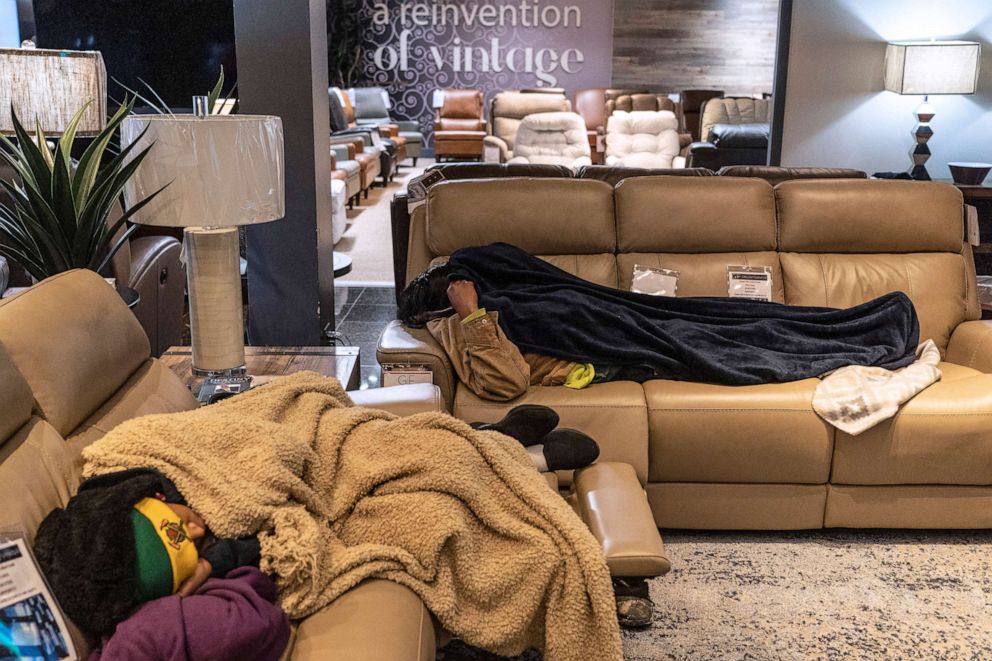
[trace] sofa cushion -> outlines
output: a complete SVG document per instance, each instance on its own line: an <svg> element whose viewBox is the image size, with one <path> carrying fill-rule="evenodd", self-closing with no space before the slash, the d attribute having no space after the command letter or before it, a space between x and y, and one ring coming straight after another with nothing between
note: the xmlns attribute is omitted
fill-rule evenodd
<svg viewBox="0 0 992 661"><path fill-rule="evenodd" d="M778 211L780 251L788 252L825 253L877 253L960 252L963 238L963 195L952 185L931 182L835 179L831 180L799 180L783 182L774 189Z"/></svg>
<svg viewBox="0 0 992 661"><path fill-rule="evenodd" d="M852 485L903 485L916 484L967 485L992 485L992 377L964 367L941 363L942 380L930 386L902 406L896 416L854 437L838 430L835 447L832 483Z"/></svg>
<svg viewBox="0 0 992 661"><path fill-rule="evenodd" d="M0 446L26 423L31 416L33 403L33 397L28 385L0 343L0 401L4 404L0 415Z"/></svg>
<svg viewBox="0 0 992 661"><path fill-rule="evenodd" d="M65 441L50 424L38 417L33 417L0 448L0 509L0 531L20 531L32 542L37 528L48 513L55 508L64 506L74 491L69 485L71 469L65 447Z"/></svg>
<svg viewBox="0 0 992 661"><path fill-rule="evenodd" d="M737 387L663 380L650 381L644 384L650 428L649 477L652 482L785 483L800 484L818 484L828 482L834 435L833 428L814 413L811 402L818 379L806 379L796 382Z"/></svg>
<svg viewBox="0 0 992 661"><path fill-rule="evenodd" d="M462 247L485 245L499 241L511 243L533 254L562 255L614 253L616 248L612 187L602 182L587 180L543 179L512 179L448 181L432 186L428 194L427 215L427 243L434 256L447 255Z"/></svg>
<svg viewBox="0 0 992 661"><path fill-rule="evenodd" d="M629 290L632 282L634 266L638 265L679 270L678 297L728 297L727 266L768 266L772 268L772 295L775 302L784 303L784 285L778 253L772 251L754 252L677 254L665 253L625 253L616 257L621 289Z"/></svg>
<svg viewBox="0 0 992 661"><path fill-rule="evenodd" d="M41 415L53 425L60 434L67 435L112 395L150 355L149 341L138 321L114 289L95 273L87 270L74 270L54 276L12 298L0 302L0 341L29 385Z"/></svg>
<svg viewBox="0 0 992 661"><path fill-rule="evenodd" d="M646 440L648 436L647 414L642 386L627 380L593 385L583 390L574 390L562 387L531 387L525 394L511 402L501 403L483 400L461 385L457 387L453 413L457 418L471 422L491 422L500 419L509 409L521 404L538 404L548 406L560 414L561 426L582 430L597 440L601 449L600 460L631 464L642 484L647 481L648 451Z"/></svg>
<svg viewBox="0 0 992 661"><path fill-rule="evenodd" d="M522 120L517 133L512 162L520 162L561 164L569 165L577 159L590 156L590 149L583 120L578 114L569 112L548 112L529 115Z"/></svg>
<svg viewBox="0 0 992 661"><path fill-rule="evenodd" d="M373 579L362 583L301 622L297 629L290 658L294 661L378 661L382 659L402 659L412 661L433 661L436 655L435 632L432 618L421 600L410 589L395 582Z"/></svg>
<svg viewBox="0 0 992 661"><path fill-rule="evenodd" d="M639 177L622 180L616 188L617 230L620 253L710 253L772 251L776 248L775 201L772 187L762 180L707 177Z"/></svg>
<svg viewBox="0 0 992 661"><path fill-rule="evenodd" d="M935 253L909 254L812 254L780 253L785 289L786 304L848 308L894 291L902 291L912 300L920 320L920 340L933 339L942 352L946 349L951 333L967 316L966 263L961 254Z"/></svg>
<svg viewBox="0 0 992 661"><path fill-rule="evenodd" d="M719 149L763 149L768 147L770 129L769 124L765 123L730 124L717 124L710 129L710 141Z"/></svg>
<svg viewBox="0 0 992 661"><path fill-rule="evenodd" d="M151 414L181 412L197 408L199 404L181 380L167 367L157 359L148 359L122 384L112 397L96 410L67 437L69 458L72 462L71 480L70 485L74 490L77 486L82 462L80 456L83 449L124 421Z"/></svg>

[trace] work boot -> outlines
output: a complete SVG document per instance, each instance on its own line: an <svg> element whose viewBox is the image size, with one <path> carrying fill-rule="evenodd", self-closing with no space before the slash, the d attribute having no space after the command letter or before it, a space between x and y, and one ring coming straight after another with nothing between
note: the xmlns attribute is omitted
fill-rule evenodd
<svg viewBox="0 0 992 661"><path fill-rule="evenodd" d="M614 577L613 582L616 599L617 616L620 626L627 628L643 628L651 625L653 615L653 604L649 595L647 581L642 578L626 578Z"/></svg>

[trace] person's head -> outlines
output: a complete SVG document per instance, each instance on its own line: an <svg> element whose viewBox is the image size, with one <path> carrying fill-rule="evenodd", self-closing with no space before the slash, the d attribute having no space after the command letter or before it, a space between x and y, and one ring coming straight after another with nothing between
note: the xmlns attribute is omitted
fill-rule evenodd
<svg viewBox="0 0 992 661"><path fill-rule="evenodd" d="M451 269L448 263L432 266L412 281L400 294L398 298L398 317L405 326L413 328L421 328L431 319L444 315L450 311L450 304L447 297L447 291Z"/></svg>

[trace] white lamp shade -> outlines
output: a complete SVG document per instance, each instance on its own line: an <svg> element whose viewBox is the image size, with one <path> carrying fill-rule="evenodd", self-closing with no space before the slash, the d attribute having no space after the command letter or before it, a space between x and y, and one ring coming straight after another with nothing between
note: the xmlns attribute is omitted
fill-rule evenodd
<svg viewBox="0 0 992 661"><path fill-rule="evenodd" d="M107 74L100 52L0 48L0 134L13 135L12 106L22 125L33 134L37 121L46 134L60 135L71 119L87 102L91 103L79 126L78 135L97 135L106 125Z"/></svg>
<svg viewBox="0 0 992 661"><path fill-rule="evenodd" d="M884 85L886 90L908 95L953 94L975 94L979 70L981 48L979 43L962 41L909 41L887 43L884 68Z"/></svg>
<svg viewBox="0 0 992 661"><path fill-rule="evenodd" d="M134 154L153 144L149 153L125 188L125 197L130 207L165 186L163 192L135 215L134 221L141 224L176 227L223 227L268 222L285 216L283 129L281 118L272 116L230 115L212 115L202 118L191 115L134 115L124 120L121 129L122 147L138 141Z"/></svg>

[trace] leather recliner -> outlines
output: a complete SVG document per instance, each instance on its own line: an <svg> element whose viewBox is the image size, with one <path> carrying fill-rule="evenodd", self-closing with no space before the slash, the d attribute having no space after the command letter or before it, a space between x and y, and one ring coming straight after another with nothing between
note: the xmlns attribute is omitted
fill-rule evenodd
<svg viewBox="0 0 992 661"><path fill-rule="evenodd" d="M607 126L606 145L606 165L613 166L652 168L671 168L684 166L685 160L680 154L681 149L679 141L678 120L672 111L638 111L628 112L616 109L609 117Z"/></svg>
<svg viewBox="0 0 992 661"><path fill-rule="evenodd" d="M415 121L401 120L396 122L390 117L387 92L382 87L369 87L349 90L349 95L353 93L354 118L358 125L371 125L385 128L389 127L391 131L387 137L396 140L403 148L403 156L397 157L397 164L410 157L415 165L422 152L424 137Z"/></svg>
<svg viewBox="0 0 992 661"><path fill-rule="evenodd" d="M438 110L434 127L434 155L439 163L448 158L469 158L481 160L483 151L483 141L486 135L487 123L484 116L485 112L482 92L478 90L462 89L445 89L443 93L443 104Z"/></svg>
<svg viewBox="0 0 992 661"><path fill-rule="evenodd" d="M352 206L362 193L361 165L355 158L355 146L351 144L331 144L331 158L332 180L343 180L346 186L345 191L347 203Z"/></svg>
<svg viewBox="0 0 992 661"><path fill-rule="evenodd" d="M369 127L358 127L346 112L346 108L350 108L347 97L335 88L331 88L329 95L330 127L330 144L332 150L343 145L352 147L344 152L339 150L335 151L336 158L343 160L356 160L360 167L360 181L361 189L368 197L368 192L375 184L375 179L381 174L383 178L383 185L387 184L390 174L394 168L394 157L389 152L376 129Z"/></svg>
<svg viewBox="0 0 992 661"><path fill-rule="evenodd" d="M687 166L692 167L706 167L715 170L728 165L766 165L769 139L769 100L744 97L727 97L709 99L703 107L700 125L700 141L690 144L687 153Z"/></svg>
<svg viewBox="0 0 992 661"><path fill-rule="evenodd" d="M490 134L484 140L484 162L505 163L513 159L517 133L522 120L530 114L550 112L568 112L572 109L569 101L564 95L541 93L524 93L517 91L507 91L495 95L490 104L489 125Z"/></svg>
<svg viewBox="0 0 992 661"><path fill-rule="evenodd" d="M551 112L527 115L521 122L517 132L513 156L507 163L512 164L538 164L561 165L575 169L582 166L591 164L590 151L584 122L578 114L570 112Z"/></svg>

